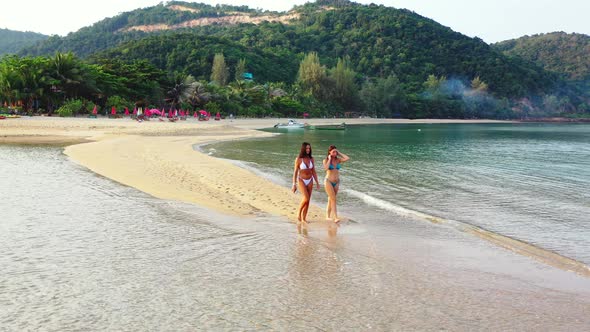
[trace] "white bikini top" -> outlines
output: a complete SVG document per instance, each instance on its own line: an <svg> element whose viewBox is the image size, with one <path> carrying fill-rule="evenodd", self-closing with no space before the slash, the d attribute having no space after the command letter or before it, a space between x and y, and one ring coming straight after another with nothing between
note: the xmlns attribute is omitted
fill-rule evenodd
<svg viewBox="0 0 590 332"><path fill-rule="evenodd" d="M313 163L310 159L309 168L308 166L302 158L300 165L300 169L303 170L309 169L313 169Z"/></svg>

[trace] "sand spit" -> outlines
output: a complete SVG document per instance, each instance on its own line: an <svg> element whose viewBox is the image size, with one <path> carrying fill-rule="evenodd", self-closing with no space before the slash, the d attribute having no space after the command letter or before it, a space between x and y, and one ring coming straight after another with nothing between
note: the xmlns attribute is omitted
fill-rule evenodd
<svg viewBox="0 0 590 332"><path fill-rule="evenodd" d="M196 150L192 146L219 141L272 136L271 133L254 130L271 127L285 119L254 119L214 122L198 122L191 119L185 122L152 121L140 123L127 119L102 119L22 118L0 122L0 143L41 144L52 144L63 145L91 141L86 143L67 146L64 151L71 159L96 173L145 192L159 198L194 203L223 213L240 216L252 216L271 215L287 217L290 221L295 221L300 195L260 177L225 160L212 157ZM478 228L464 226L458 228L507 249L556 267L590 277L590 269L584 264L528 244ZM493 123L499 121L421 120L333 119L309 119L311 125L337 124L343 122L350 124L402 123ZM323 210L317 206L311 206L308 219L312 222L311 227L325 227L327 223L323 219ZM446 223L429 220L436 223Z"/></svg>

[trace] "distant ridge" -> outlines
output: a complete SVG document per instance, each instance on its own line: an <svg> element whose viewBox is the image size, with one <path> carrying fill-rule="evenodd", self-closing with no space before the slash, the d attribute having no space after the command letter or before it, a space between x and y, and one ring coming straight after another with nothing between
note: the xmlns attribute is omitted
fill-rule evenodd
<svg viewBox="0 0 590 332"><path fill-rule="evenodd" d="M569 80L577 81L590 79L590 36L583 34L559 32L551 32L553 33L540 34L504 41L495 44L492 46L509 56L516 56L535 63L550 72L556 73Z"/></svg>
<svg viewBox="0 0 590 332"><path fill-rule="evenodd" d="M31 32L25 32L17 31L6 29L0 29L0 55L7 54L12 54L16 53L23 48L34 44L39 41L45 40L50 37L39 33Z"/></svg>

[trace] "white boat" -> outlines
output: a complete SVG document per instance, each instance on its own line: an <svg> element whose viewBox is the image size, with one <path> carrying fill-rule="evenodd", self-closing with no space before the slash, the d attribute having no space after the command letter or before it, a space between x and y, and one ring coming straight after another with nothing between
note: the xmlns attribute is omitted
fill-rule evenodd
<svg viewBox="0 0 590 332"><path fill-rule="evenodd" d="M287 122L289 123L279 123L274 126L275 128L286 129L302 129L306 126L305 125L304 123L295 122L297 121L291 119Z"/></svg>

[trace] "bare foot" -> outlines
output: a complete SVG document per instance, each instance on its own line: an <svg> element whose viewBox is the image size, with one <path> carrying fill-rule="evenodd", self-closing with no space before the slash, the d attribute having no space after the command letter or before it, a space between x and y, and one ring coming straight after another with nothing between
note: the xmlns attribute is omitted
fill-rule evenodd
<svg viewBox="0 0 590 332"><path fill-rule="evenodd" d="M308 221L304 219L300 221L303 223L306 224L308 223Z"/></svg>
<svg viewBox="0 0 590 332"><path fill-rule="evenodd" d="M327 220L325 221L330 221L333 219L329 217L324 218Z"/></svg>
<svg viewBox="0 0 590 332"><path fill-rule="evenodd" d="M340 219L339 218L335 218L334 221L334 223L339 223L340 221Z"/></svg>

